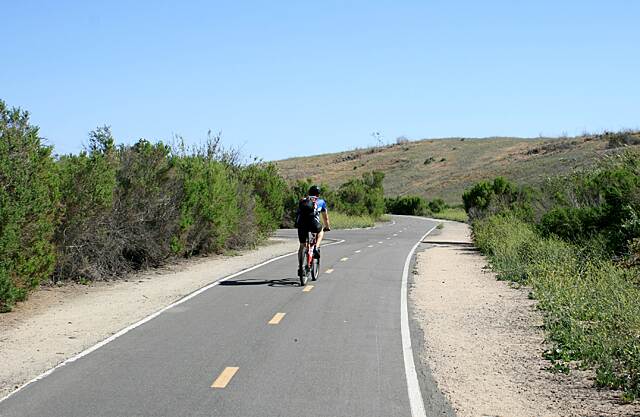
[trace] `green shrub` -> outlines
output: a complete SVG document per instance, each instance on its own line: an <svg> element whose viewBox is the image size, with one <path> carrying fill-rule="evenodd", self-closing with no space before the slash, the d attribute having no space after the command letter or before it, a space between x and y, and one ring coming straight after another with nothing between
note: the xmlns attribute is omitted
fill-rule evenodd
<svg viewBox="0 0 640 417"><path fill-rule="evenodd" d="M338 210L346 214L355 216L367 213L365 202L367 190L363 182L358 179L354 179L343 184L338 188L336 205Z"/></svg>
<svg viewBox="0 0 640 417"><path fill-rule="evenodd" d="M287 187L285 182L278 172L277 167L273 164L269 164L261 165L256 164L246 167L242 172L243 182L249 185L256 199L255 212L258 231L261 236L265 236L274 231L280 224L283 218L285 206L285 195L287 191Z"/></svg>
<svg viewBox="0 0 640 417"><path fill-rule="evenodd" d="M59 199L58 184L54 169L54 162L51 156L51 148L43 145L38 135L38 128L30 124L28 113L19 109L9 109L4 102L0 100L0 311L9 311L15 302L25 299L29 290L37 286L40 281L48 278L53 270L55 261L55 252L52 238L57 218L57 206Z"/></svg>
<svg viewBox="0 0 640 417"><path fill-rule="evenodd" d="M447 205L444 200L440 198L436 198L429 202L428 205L429 210L433 213L438 213L444 210L447 206Z"/></svg>
<svg viewBox="0 0 640 417"><path fill-rule="evenodd" d="M540 206L540 213L535 217L540 218L540 230L545 234L555 234L575 243L587 240L597 234L605 236L610 251L619 255L626 254L630 242L640 237L640 153L631 151L626 152L606 158L594 169L579 171L570 175L550 179L541 189L542 200Z"/></svg>
<svg viewBox="0 0 640 417"><path fill-rule="evenodd" d="M497 177L492 181L482 181L476 184L471 188L463 193L463 201L465 209L471 219L479 218L498 213L515 209L515 204L525 197L526 193L517 189L517 187L503 177Z"/></svg>
<svg viewBox="0 0 640 417"><path fill-rule="evenodd" d="M398 196L396 197L389 197L385 198L385 207L387 213L403 215L430 216L437 218L463 222L467 222L468 218L467 213L460 207L449 207L443 199L436 198L428 202L423 198L419 196Z"/></svg>
<svg viewBox="0 0 640 417"><path fill-rule="evenodd" d="M184 191L184 195L181 205L180 230L178 234L180 254L186 256L202 253L217 252L224 248L227 241L233 234L239 222L241 214L237 199L238 191L242 189L244 195L249 188L240 188L236 179L231 176L229 170L223 163L199 156L182 157L177 160L179 175ZM252 218L254 206L252 204L250 209Z"/></svg>
<svg viewBox="0 0 640 417"><path fill-rule="evenodd" d="M389 213L403 215L410 215L423 216L429 214L428 205L425 199L419 196L400 196L396 197L385 198L385 204L386 212Z"/></svg>
<svg viewBox="0 0 640 417"><path fill-rule="evenodd" d="M589 207L571 208L573 207L557 207L552 209L543 215L540 221L539 226L540 231L545 235L555 235L569 241L574 241L591 237L597 234L601 229L601 220L602 214L599 208Z"/></svg>
<svg viewBox="0 0 640 417"><path fill-rule="evenodd" d="M377 219L384 214L385 206L382 182L384 178L384 173L375 171L362 174L362 179L354 179L340 186L336 193L337 200L335 205L338 210L349 215L370 215Z"/></svg>

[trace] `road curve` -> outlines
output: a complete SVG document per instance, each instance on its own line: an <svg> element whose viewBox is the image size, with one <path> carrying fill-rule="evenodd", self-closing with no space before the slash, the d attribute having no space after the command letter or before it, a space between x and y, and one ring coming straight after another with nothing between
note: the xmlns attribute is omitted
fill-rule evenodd
<svg viewBox="0 0 640 417"><path fill-rule="evenodd" d="M404 416L418 417L423 397L426 415L449 415L450 410L430 383L427 370L417 363L421 386L412 394L413 364L405 372L407 340L402 340L402 286L405 261L417 242L437 224L425 219L395 216L392 221L372 229L329 232L326 237L345 242L323 247L320 279L303 288L298 285L295 256L284 257L225 280L174 306L32 383L0 402L0 416L280 416ZM294 236L295 231L280 231L282 235Z"/></svg>

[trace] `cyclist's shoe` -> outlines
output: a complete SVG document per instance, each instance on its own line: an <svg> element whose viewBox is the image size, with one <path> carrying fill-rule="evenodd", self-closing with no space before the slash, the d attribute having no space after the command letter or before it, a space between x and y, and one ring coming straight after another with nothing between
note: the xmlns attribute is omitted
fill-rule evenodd
<svg viewBox="0 0 640 417"><path fill-rule="evenodd" d="M314 255L313 253L314 258L319 259L320 259L320 249L318 248L314 248Z"/></svg>

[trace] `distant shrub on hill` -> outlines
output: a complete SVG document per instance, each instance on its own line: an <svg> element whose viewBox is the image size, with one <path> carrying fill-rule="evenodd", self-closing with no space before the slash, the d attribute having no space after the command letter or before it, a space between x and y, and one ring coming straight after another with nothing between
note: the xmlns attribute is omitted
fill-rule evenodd
<svg viewBox="0 0 640 417"><path fill-rule="evenodd" d="M606 132L603 134L604 138L608 142L607 147L611 149L616 148L627 146L638 145L640 144L640 137L637 132L629 131L623 131L619 132Z"/></svg>

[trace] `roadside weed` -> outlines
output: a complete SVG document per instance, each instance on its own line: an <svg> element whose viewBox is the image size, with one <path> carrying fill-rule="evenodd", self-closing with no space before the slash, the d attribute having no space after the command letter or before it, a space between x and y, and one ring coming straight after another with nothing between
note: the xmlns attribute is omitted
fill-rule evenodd
<svg viewBox="0 0 640 417"><path fill-rule="evenodd" d="M568 372L574 361L578 361L578 366L593 368L596 373L596 385L624 390L623 400L630 401L640 396L640 297L640 288L636 283L638 271L622 267L604 258L587 255L592 252L553 237L545 238L535 233L531 226L513 217L503 216L493 216L474 223L473 230L477 246L489 257L490 264L498 274L499 278L525 284L531 287L531 297L538 300L538 308L544 313L544 325L552 348L543 355L551 361L553 372Z"/></svg>

